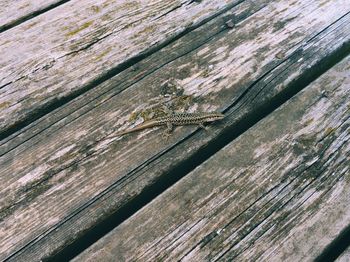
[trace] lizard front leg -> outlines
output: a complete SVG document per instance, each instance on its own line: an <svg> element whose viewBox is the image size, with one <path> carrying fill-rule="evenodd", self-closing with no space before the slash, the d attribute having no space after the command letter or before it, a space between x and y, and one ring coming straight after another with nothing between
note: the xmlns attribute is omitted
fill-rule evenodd
<svg viewBox="0 0 350 262"><path fill-rule="evenodd" d="M207 131L210 129L206 126L205 126L203 122L198 124L198 125L200 125L198 126L206 130Z"/></svg>

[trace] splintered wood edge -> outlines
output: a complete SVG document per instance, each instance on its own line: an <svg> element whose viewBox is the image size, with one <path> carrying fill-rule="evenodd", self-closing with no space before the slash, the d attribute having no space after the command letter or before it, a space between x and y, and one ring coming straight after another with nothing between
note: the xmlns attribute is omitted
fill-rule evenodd
<svg viewBox="0 0 350 262"><path fill-rule="evenodd" d="M173 165L181 161L188 156L189 149L192 152L197 151L202 145L207 143L217 135L217 133L212 134L208 133L205 134L201 133L197 134L183 144L183 147L175 147L174 151L170 151L165 153L161 151L151 158L156 158L158 154L160 154L159 161L155 161L151 169L144 174L142 166L145 166L150 160L146 160L146 162L140 161L138 157L140 156L129 155L128 157L133 160L136 164L141 162L145 164L140 167L136 167L135 172L128 173L128 178L121 183L111 172L115 174L120 166L116 157L117 155L121 159L129 154L129 152L134 150L129 148L135 141L132 137L125 139L119 145L119 142L109 145L111 148L104 152L100 147L96 152L91 151L91 146L89 146L91 138L88 133L94 132L96 127L100 128L101 124L101 120L108 124L105 128L112 129L109 122L114 119L118 119L119 123L117 121L116 126L120 125L123 121L127 122L127 118L118 118L127 112L118 112L115 115L115 107L112 100L107 102L103 100L99 103L105 103L109 106L100 109L96 108L95 114L88 114L84 116L79 125L74 125L73 135L68 137L86 146L78 152L78 158L68 150L70 145L72 145L72 140L68 144L63 141L65 136L70 134L63 130L63 135L56 134L52 130L57 130L57 126L53 126L52 129L45 130L42 134L39 138L39 140L45 139L40 143L44 143L46 150L51 150L52 153L45 151L46 157L51 159L56 157L58 162L54 166L44 167L45 174L42 177L40 174L43 170L39 168L33 169L31 173L28 173L28 176L24 176L21 182L29 183L23 186L24 192L29 193L27 200L33 202L33 204L37 204L38 199L45 199L45 203L51 207L50 200L50 195L42 194L48 189L44 186L48 182L54 185L50 191L56 192L55 197L56 201L60 196L64 196L66 194L57 194L62 190L70 190L73 194L79 198L88 192L95 194L105 188L101 183L112 183L117 180L116 184L107 190L108 194L102 198L98 195L96 203L94 198L92 202L98 204L96 206L92 205L85 210L85 208L77 213L71 211L76 214L68 220L61 220L63 224L58 223L57 225L61 230L50 229L47 234L40 235L38 242L34 241L33 246L30 245L28 250L23 250L28 253L22 257L28 256L37 257L48 254L57 248L61 248L60 243L64 242L68 237L73 238L74 234L79 234L79 231L93 226L95 219L99 219L112 210L120 208L119 204L124 203L130 198L142 191L142 190L149 182L158 177L167 170L171 169ZM296 66L301 70L312 63L312 61L319 61L320 58L333 52L344 43L340 41L335 45L331 45L320 42L314 39L308 43L311 46L315 45L315 49L311 51L305 45L306 55L308 51L312 59L296 63L292 58L290 63L295 67ZM159 140L159 133L147 131L140 136L148 135L144 138L137 141L143 141L151 144L153 149L157 143L162 143L162 147L165 146L163 142ZM141 88L151 87L153 89L154 87L150 84L158 81L159 75L147 78L148 84L144 85L146 83L142 82L138 83L138 86L131 88L129 92L129 95L135 94ZM35 183L39 186L34 186L32 191L26 189L31 187L35 181L30 181L33 174L38 174L39 179L43 179L43 183ZM101 163L104 167L104 171L102 169L98 170L103 172L96 173L92 176L88 176L88 181L87 178L86 172L93 170L95 168L100 166ZM106 108L112 113L110 118L103 119L103 117L97 116L96 113L107 112L103 109ZM217 68L211 68L209 67L204 70L207 76L215 76ZM103 159L107 154L111 162L110 163L114 163L111 167L105 160L99 161L99 164L93 163L95 158ZM38 153L42 150L36 151L38 148L37 141L34 143L29 143L32 148L34 145L34 151L29 154L31 157ZM236 119L232 115L227 117L226 125L233 126ZM81 124L91 130L84 134L79 133L79 127ZM177 133L177 140L190 132L180 129ZM52 136L57 136L59 148L53 148ZM137 178L136 184L127 182L129 177L132 181L139 173L143 173L143 175ZM340 35L334 35L333 37L337 39L342 39L346 44L347 38L340 34L343 37L335 37ZM284 85L288 85L288 81L292 81L293 77L298 77L298 74L294 75L285 82ZM79 114L69 119L68 119L66 123L72 126L69 122L76 118ZM162 69L162 71L157 74L164 74L169 68L167 67ZM238 92L238 93L242 92L247 86L242 83L242 88ZM14 156L26 147L25 145L21 150L12 152ZM48 222L53 223L57 222L57 217L56 217ZM137 143L139 150L143 150L142 145L143 144ZM287 50L287 55L289 52L293 53L298 47L294 48L296 49ZM133 168L131 163L128 167L125 166L121 168L128 168L132 170ZM208 47L204 53L204 55L211 52ZM40 218L40 225L46 227L42 222L42 215ZM139 107L145 106L145 104L135 103ZM36 210L36 214L40 215L39 209L41 204ZM87 191L88 187L92 187L94 191ZM80 176L82 171L86 170L84 176ZM36 218L31 217L31 221L35 223ZM31 232L32 231L21 230L21 233ZM108 210L106 214L105 211L101 212L101 208ZM178 68L179 64L174 64L173 67ZM24 195L14 199L23 199ZM17 230L19 227L17 222L10 220L16 223ZM218 104L215 106L228 106L226 105ZM111 201L110 195L112 197L116 201ZM79 199L80 203L85 201L83 199ZM73 208L80 205L75 203ZM328 36L329 36L329 32L323 32ZM26 210L22 212L29 212L30 208ZM132 110L129 104L128 111ZM43 247L46 253L41 252ZM319 39L323 39L322 34L321 34ZM286 66L291 66L287 61ZM187 59L192 60L191 55ZM235 99L225 98L231 101ZM109 150L110 149L114 149L114 153ZM35 201L31 201L32 197L34 197ZM236 88L241 85L236 86L230 86ZM226 91L230 92L233 91L229 89ZM283 70L283 65L279 68ZM158 93L158 89L153 92ZM119 98L123 100L123 95ZM128 150L123 151L123 147ZM161 163L161 168L157 163ZM225 83L218 82L222 85ZM68 160L67 164L63 163ZM333 27L337 27L336 23ZM266 95L266 99L270 97ZM120 152L124 152L121 156ZM141 157L145 157L143 153ZM73 156L73 160L69 158ZM25 161L25 157L21 160ZM117 195L113 195L118 191ZM124 195L126 191L128 195ZM47 210L45 210L45 214L47 214ZM19 234L15 234L18 238ZM324 44L327 48L321 45ZM11 156L8 160L11 161ZM24 169L23 174L26 174ZM211 106L215 105L214 102ZM68 200L71 201L72 197ZM330 35L332 36L332 30ZM326 41L330 41L331 38ZM250 80L254 82L254 79ZM216 96L212 94L210 96ZM148 99L146 96L144 99ZM172 156L169 158L169 154ZM13 179L17 179L14 176ZM78 195L77 192L81 192ZM82 206L78 207L82 209ZM71 232L68 235L67 232ZM11 168L7 171L10 171L12 167ZM66 204L67 201L63 202ZM48 135L50 139L47 138ZM305 42L305 38L303 38ZM102 206L106 204L106 206Z"/></svg>
<svg viewBox="0 0 350 262"><path fill-rule="evenodd" d="M193 261L233 261L277 260L282 261L312 261L349 223L350 211L347 207L350 196L350 170L347 162L350 155L349 87L350 79L348 72L350 61L349 56L314 82L300 93L220 151L168 190L78 256L72 261L106 261L110 259L140 261L172 261L176 260Z"/></svg>

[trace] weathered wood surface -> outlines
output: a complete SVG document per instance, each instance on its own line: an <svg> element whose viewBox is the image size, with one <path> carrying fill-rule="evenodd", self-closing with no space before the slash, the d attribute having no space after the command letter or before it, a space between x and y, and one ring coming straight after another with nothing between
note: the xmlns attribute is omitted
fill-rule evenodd
<svg viewBox="0 0 350 262"><path fill-rule="evenodd" d="M68 0L37 0L33 1L29 0L15 0L17 1L9 0L2 0L0 7L0 32L7 30L31 18L55 7L67 1Z"/></svg>
<svg viewBox="0 0 350 262"><path fill-rule="evenodd" d="M303 82L293 82L299 79L310 80L318 71L319 65L327 66L333 58L332 54L344 49L348 50L350 37L348 29L350 4L345 1L327 1L321 6L318 1L296 1L291 6L289 1L276 1L265 7L269 0L258 5L246 1L203 25L140 62L67 104L4 140L1 147L1 201L0 205L1 227L7 229L0 233L2 258L10 256L15 260L34 260L49 256L80 236L84 232L140 194L148 186L165 177L178 164L204 150L211 141L227 131L240 130L239 123L249 119L249 115L258 111L261 105L268 104L276 95L294 88L302 88ZM226 121L210 128L211 132L194 132L195 128L178 128L175 135L168 141L161 140L161 131L148 130L122 138L95 144L96 140L105 136L114 130L126 128L143 116L149 117L149 111L160 113L162 105L167 102L174 109L205 110L230 108ZM234 29L230 30L224 28L224 23L231 14L236 14ZM340 11L338 5L344 6Z"/></svg>
<svg viewBox="0 0 350 262"><path fill-rule="evenodd" d="M68 97L75 96L91 88L111 74L115 74L122 70L130 59L146 54L159 47L171 39L201 22L216 13L222 8L232 5L239 0L232 1L228 5L227 1L203 1L199 3L186 0L150 1L129 1L91 0L85 1L73 0L1 34L0 43L1 58L0 63L0 134L22 125L29 118L35 118L52 107L56 107Z"/></svg>
<svg viewBox="0 0 350 262"><path fill-rule="evenodd" d="M350 261L350 247L346 250L345 251L343 254L342 253L340 257L336 259L336 262L346 262Z"/></svg>
<svg viewBox="0 0 350 262"><path fill-rule="evenodd" d="M74 261L254 261L313 261L320 253L350 222L350 164L350 55L273 113L225 147L156 199L76 258Z"/></svg>

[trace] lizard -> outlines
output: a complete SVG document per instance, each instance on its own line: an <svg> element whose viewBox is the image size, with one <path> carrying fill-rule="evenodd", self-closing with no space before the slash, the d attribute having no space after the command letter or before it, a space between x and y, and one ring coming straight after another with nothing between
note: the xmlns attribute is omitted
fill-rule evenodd
<svg viewBox="0 0 350 262"><path fill-rule="evenodd" d="M108 139L112 138L137 131L153 127L165 125L167 126L167 135L173 130L173 126L190 125L198 125L203 128L207 129L204 125L204 123L208 123L223 119L225 115L219 112L197 112L195 113L170 113L169 115L148 120L138 125L133 128L120 131L111 136L108 136L104 139Z"/></svg>

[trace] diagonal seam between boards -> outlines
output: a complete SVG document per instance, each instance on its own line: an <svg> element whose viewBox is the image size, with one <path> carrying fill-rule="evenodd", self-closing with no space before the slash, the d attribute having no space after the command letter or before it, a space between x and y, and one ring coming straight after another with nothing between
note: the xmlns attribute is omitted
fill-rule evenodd
<svg viewBox="0 0 350 262"><path fill-rule="evenodd" d="M191 49L190 51L186 52L187 53L180 55L182 56L192 51ZM147 165L148 162L147 162L145 163L144 163L143 167ZM59 169L55 170L56 172L56 173L61 170L63 169L57 170ZM71 164L73 165L78 162L80 161L78 161ZM218 34L223 31L221 30L216 34ZM63 168L67 168L70 166L66 166ZM205 43L209 41L210 40L206 40ZM209 37L211 38L214 36ZM158 156L153 157L155 158ZM214 37L216 35L215 33ZM82 159L79 160L82 161ZM176 146L175 144L174 146ZM139 168L141 168L140 166ZM42 180L41 182L43 182Z"/></svg>
<svg viewBox="0 0 350 262"><path fill-rule="evenodd" d="M177 59L178 59L194 51L209 42L213 38L221 33L227 29L223 28L208 37L201 42L197 45L190 49L176 56L153 68L149 71L136 80L136 82L140 81L153 73ZM0 156L1 156L16 148L37 135L41 133L55 124L59 122L64 118L69 115L71 111L67 112L69 113L64 114L60 114L60 118L54 121L51 121L50 124L36 133L34 132L30 132L30 136L16 144L16 145L7 150L0 151ZM106 90L95 97L89 101L85 103L81 103L78 107L74 108L75 111L80 109L86 106L87 104L95 101L107 93L111 91L114 87L113 87ZM240 22L250 16L259 11L265 7L264 4L253 12L245 14L239 17L235 17L236 22ZM23 132L27 130L28 126L25 126L21 131L14 134L7 139L2 141L4 142L2 144L0 141L0 145L7 143L11 139L17 136ZM105 100L105 102L122 92L126 89L134 84L134 82L125 86L116 92L114 92L112 96ZM263 75L252 84L252 86L257 82L268 74L273 68ZM84 111L81 115L85 114L93 109L98 106L94 107ZM69 122L65 122L67 124L71 122L80 117L80 115L75 118L71 118ZM36 124L41 123L40 119L36 120ZM278 65L282 63L286 60L284 58ZM242 94L242 98L248 90L249 91L249 87L247 91ZM297 43L293 46L297 46L301 43ZM239 101L240 97L236 100ZM238 6L241 3L237 3ZM232 106L236 105L234 103Z"/></svg>
<svg viewBox="0 0 350 262"><path fill-rule="evenodd" d="M19 18L16 20L0 26L0 34L27 21L31 19L49 11L53 9L70 1L71 0L61 0L61 1L54 3L44 8L37 10Z"/></svg>
<svg viewBox="0 0 350 262"><path fill-rule="evenodd" d="M311 188L312 185L320 179L322 179L327 180L331 178L331 175L324 177L321 176L323 170L320 170L319 174L316 176L309 182L303 187L296 190L295 194L288 197L290 198L286 200L286 202L281 205L278 204L273 204L273 206L276 206L277 211L290 203L299 195ZM226 254L228 254L239 242L240 241L246 238L252 232L257 228L270 216L275 212L271 210L272 211L268 211L267 210L268 214L262 218L260 222L254 225L255 226L246 231L244 231L245 233L239 240L235 242L224 252L217 257L214 261L220 261L220 259L224 258ZM311 194L301 202L298 204L301 205L311 199L315 192ZM293 184L294 180L296 180L299 178L294 178L294 179L284 186L280 191L282 192L284 189ZM262 235L269 230L272 226L272 225L269 227L265 228L263 232L261 232L261 236ZM330 187L322 194L326 194L331 191L334 185ZM308 170L306 169L311 169L313 165L308 166L304 171ZM344 174L339 177L336 178L336 180L341 178L344 177ZM268 205L268 203L273 200L271 198L271 200L264 205ZM345 163L344 159L341 163ZM237 253L236 256L237 256L241 253ZM253 206L256 202L251 205ZM286 197L285 195L283 198Z"/></svg>
<svg viewBox="0 0 350 262"><path fill-rule="evenodd" d="M189 26L182 31L175 35L154 46L152 46L112 68L78 90L65 97L48 102L41 107L32 111L28 117L0 131L0 141L6 138L12 134L22 129L34 121L43 117L52 111L66 104L90 90L129 68L153 54L157 52L181 38L187 34L205 24L238 5L244 2L244 0L234 1L228 4L223 8L208 17Z"/></svg>
<svg viewBox="0 0 350 262"><path fill-rule="evenodd" d="M303 73L300 77L291 83L286 90L272 99L272 103L262 105L259 109L254 111L238 123L235 130L228 128L217 138L212 141L199 153L198 152L182 163L174 167L165 175L159 178L154 184L143 190L143 192L133 199L127 205L120 209L114 214L104 221L118 221L111 227L113 228L129 217L161 193L167 188L178 181L190 171L220 149L229 142L236 138L246 130L286 101L295 94L301 90L349 54L350 50L350 46L349 42L345 42L336 50L331 54L320 60L311 68ZM62 251L61 251L51 258L57 260L69 257L74 257L78 252L83 250L96 240L110 231L106 230L106 223L101 222L100 224ZM93 240L84 240L84 236L90 235L94 235ZM62 224L69 221L65 220ZM94 201L98 201L97 197ZM162 154L167 153L162 151ZM98 234L96 238L95 234ZM46 236L41 236L41 238ZM189 135L193 136L194 134Z"/></svg>
<svg viewBox="0 0 350 262"><path fill-rule="evenodd" d="M286 62L287 60L291 60L292 57L298 57L302 53L305 46L313 41L324 32L325 32L330 28L350 14L350 12L348 12L335 21L331 24L327 26L322 30L321 30L315 34L309 39L306 42L287 57L284 59L274 67L269 70L252 83L241 95L240 97L224 110L224 112L228 112L229 110L233 108L239 103L241 103L254 86L258 84L260 82L275 70L282 64ZM264 87L262 87L260 91L256 94L253 100L254 101L257 96L261 93L264 88L274 80L277 76L277 74L274 78L270 78L268 82L264 82ZM291 64L281 69L283 70L278 73L283 73L283 72L288 70L288 68L293 65ZM302 83L305 87L317 78L313 79L311 77L309 82ZM232 113L237 112L240 108L241 107L237 107ZM346 21L345 22L340 24L335 28L341 27ZM293 47L300 45L300 43L296 43ZM319 76L323 73L315 73ZM320 39L324 38L326 36L322 36ZM315 70L313 67L310 71ZM298 90L299 91L302 89Z"/></svg>
<svg viewBox="0 0 350 262"><path fill-rule="evenodd" d="M315 259L315 262L320 262L333 261L339 257L349 246L350 248L350 225L349 225L344 229L343 229L338 237L326 247L322 253Z"/></svg>
<svg viewBox="0 0 350 262"><path fill-rule="evenodd" d="M137 81L138 82L151 75L156 71L164 67L174 61L180 58L185 56L201 47L211 41L211 39L215 37L227 29L222 30L217 32L209 37L200 44L181 54L163 63L158 66L153 68L145 74L140 77ZM44 128L39 132L35 133L31 136L17 144L9 150L2 152L0 150L0 157L13 150L27 141L38 135L49 128L53 125L59 122L69 114L64 114L66 115L61 115L61 118L57 120L52 122ZM90 101L81 104L81 106L77 107L76 110L83 108L87 104L96 101L104 95L111 91L114 87L106 90L94 98ZM104 101L106 102L122 92L136 83L130 83L123 88L119 90L107 99ZM85 114L95 109L98 105L98 104L83 112ZM72 122L82 116L82 114L75 118L71 118L67 123L68 124ZM8 140L1 143L0 140L0 145L5 144ZM26 127L25 127L20 131L26 131ZM110 78L106 79L107 82ZM98 85L102 83L96 84ZM69 103L70 101L66 102ZM40 123L40 121L37 122ZM261 9L257 10L258 11ZM49 113L52 111L48 112Z"/></svg>
<svg viewBox="0 0 350 262"><path fill-rule="evenodd" d="M106 102L122 92L136 83L144 79L163 67L180 58L185 56L201 47L211 41L215 37L219 35L228 29L222 28L201 41L197 45L193 45L190 49L176 55L176 56L169 59L150 69L144 74L138 77L135 81L128 84L116 91L106 99L103 100ZM90 98L85 102L80 103L71 111L59 114L59 118L55 120L50 122L45 128L41 128L39 132L28 132L31 134L29 136L13 146L3 151L0 150L0 157L13 150L19 146L30 140L43 132L59 122L66 117L71 114L72 111L76 111L81 109L88 105L89 103L93 103L114 89L114 86L112 86L107 89L90 99ZM0 146L15 138L20 135L24 132L28 130L32 125L28 125L22 129L18 132L11 135L6 139L0 142ZM236 17L237 22L243 21L243 20L261 10L266 6L262 5L253 12L244 14L239 17ZM95 103L97 104L92 107L85 110L80 114L76 117L71 117L69 121L64 123L68 124L70 123L99 106L99 103ZM42 118L35 121L34 126L40 124L45 119ZM75 101L75 99L80 99L77 97L72 100L67 102L68 104ZM54 112L55 110L59 110L61 108L58 108L48 113ZM107 82L110 78L106 80Z"/></svg>
<svg viewBox="0 0 350 262"><path fill-rule="evenodd" d="M153 161L153 160L152 159L152 161Z"/></svg>

